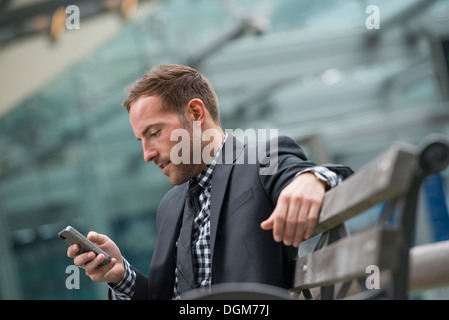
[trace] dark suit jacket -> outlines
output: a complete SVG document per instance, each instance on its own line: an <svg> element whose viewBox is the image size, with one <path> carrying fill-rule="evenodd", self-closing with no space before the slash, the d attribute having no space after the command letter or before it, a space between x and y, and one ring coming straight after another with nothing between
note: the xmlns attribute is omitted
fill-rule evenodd
<svg viewBox="0 0 449 320"><path fill-rule="evenodd" d="M212 284L231 282L248 282L263 283L286 288L292 285L294 262L298 250L273 241L272 231L265 231L260 228L260 223L268 218L274 209L281 190L288 185L300 170L316 165L312 162L308 161L302 149L289 137L277 137L277 170L274 174L260 175L260 169L267 160L264 152L255 159L254 152L270 150L269 145L251 143L244 145L230 135L224 144L222 155L222 164L217 164L214 170L211 185L210 243L212 259ZM175 243L178 237L182 218L187 182L170 190L164 197L158 207L156 225L158 238L155 245L148 278L137 270L137 284L134 299L171 299L173 294L175 262ZM329 169L347 178L353 171L347 167L335 165L326 165ZM232 158L228 153L232 151ZM268 142L273 146L273 141Z"/></svg>

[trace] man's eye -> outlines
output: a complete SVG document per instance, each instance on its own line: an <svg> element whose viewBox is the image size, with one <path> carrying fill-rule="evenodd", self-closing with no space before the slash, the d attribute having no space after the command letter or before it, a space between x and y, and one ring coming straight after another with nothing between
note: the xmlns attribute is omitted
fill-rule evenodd
<svg viewBox="0 0 449 320"><path fill-rule="evenodd" d="M160 131L161 130L156 130L150 133L151 138L152 137L155 137L159 135Z"/></svg>

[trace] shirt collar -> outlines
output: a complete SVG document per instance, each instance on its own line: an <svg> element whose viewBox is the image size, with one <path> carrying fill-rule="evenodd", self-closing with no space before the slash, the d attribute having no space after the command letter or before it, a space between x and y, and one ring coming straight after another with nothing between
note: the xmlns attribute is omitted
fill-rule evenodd
<svg viewBox="0 0 449 320"><path fill-rule="evenodd" d="M228 136L228 133L225 133L225 136L222 143L220 147L215 154L211 161L202 171L197 178L194 178L189 181L190 183L196 180L197 180L199 185L204 189L206 189L210 185L212 177L212 174L224 144Z"/></svg>

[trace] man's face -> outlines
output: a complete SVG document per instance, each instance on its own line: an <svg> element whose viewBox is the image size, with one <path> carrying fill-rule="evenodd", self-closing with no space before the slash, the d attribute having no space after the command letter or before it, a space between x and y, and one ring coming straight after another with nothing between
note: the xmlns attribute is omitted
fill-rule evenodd
<svg viewBox="0 0 449 320"><path fill-rule="evenodd" d="M183 183L194 177L198 176L199 172L198 165L181 163L176 165L170 161L170 151L179 141L170 141L171 132L176 129L182 128L188 131L191 138L192 136L192 130L191 126L186 125L185 121L181 121L178 114L162 110L162 103L160 98L156 96L142 96L132 103L129 114L131 126L136 137L142 144L144 159L147 163L153 161L162 171L168 177L171 184L178 185ZM192 153L192 144L190 150Z"/></svg>

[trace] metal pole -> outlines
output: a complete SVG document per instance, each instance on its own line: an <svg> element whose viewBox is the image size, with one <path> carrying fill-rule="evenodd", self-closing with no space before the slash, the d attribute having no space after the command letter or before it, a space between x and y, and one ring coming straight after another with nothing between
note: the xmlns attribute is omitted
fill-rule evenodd
<svg viewBox="0 0 449 320"><path fill-rule="evenodd" d="M420 152L413 179L408 192L403 201L403 210L401 210L399 220L400 225L399 246L398 250L399 256L399 260L397 268L393 273L392 298L401 300L408 299L409 273L409 254L412 244L415 227L416 208L421 184L427 175L444 170L449 165L449 145L446 137L436 135L429 138L428 142L424 146Z"/></svg>

